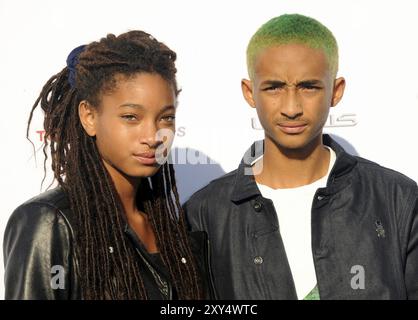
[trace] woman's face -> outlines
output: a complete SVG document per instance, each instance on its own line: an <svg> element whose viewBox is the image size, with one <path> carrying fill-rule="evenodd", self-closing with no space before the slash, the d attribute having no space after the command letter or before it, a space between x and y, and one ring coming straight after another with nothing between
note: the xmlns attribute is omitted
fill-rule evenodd
<svg viewBox="0 0 418 320"><path fill-rule="evenodd" d="M130 77L118 76L116 87L109 92L101 96L100 104L97 109L89 108L87 102L84 107L80 103L79 112L83 126L88 134L96 137L96 143L106 168L111 171L116 170L131 177L150 177L157 172L162 163L161 158L157 155L171 145L175 130L176 95L172 84L157 74L151 73L139 73Z"/></svg>

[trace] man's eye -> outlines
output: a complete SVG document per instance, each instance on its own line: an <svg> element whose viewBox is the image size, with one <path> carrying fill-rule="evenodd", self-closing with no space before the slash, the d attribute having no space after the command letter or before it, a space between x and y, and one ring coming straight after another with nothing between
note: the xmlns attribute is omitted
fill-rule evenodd
<svg viewBox="0 0 418 320"><path fill-rule="evenodd" d="M174 122L175 120L175 116L173 115L169 115L167 116L163 116L162 119L168 122Z"/></svg>
<svg viewBox="0 0 418 320"><path fill-rule="evenodd" d="M305 85L307 86L303 86L302 89L310 90L314 91L312 90L317 90L321 89L320 87L312 85Z"/></svg>
<svg viewBox="0 0 418 320"><path fill-rule="evenodd" d="M136 116L134 115L125 115L121 116L122 118L128 121L133 121L137 120Z"/></svg>
<svg viewBox="0 0 418 320"><path fill-rule="evenodd" d="M283 88L283 86L278 86L274 85L276 86L270 86L263 89L263 91L273 91L278 90Z"/></svg>

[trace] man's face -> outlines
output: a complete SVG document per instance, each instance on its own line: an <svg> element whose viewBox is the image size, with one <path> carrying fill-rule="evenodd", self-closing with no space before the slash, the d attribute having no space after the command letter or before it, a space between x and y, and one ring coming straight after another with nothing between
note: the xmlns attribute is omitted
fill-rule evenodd
<svg viewBox="0 0 418 320"><path fill-rule="evenodd" d="M251 106L256 108L260 122L264 129L266 138L271 140L281 148L294 150L299 149L304 150L315 142L321 142L322 129L327 119L330 107L336 105L342 96L344 88L344 79L340 78L334 81L325 55L322 51L313 49L307 46L299 44L286 44L265 49L257 57L255 62L254 77L251 82L243 79L242 86L244 95L247 101Z"/></svg>

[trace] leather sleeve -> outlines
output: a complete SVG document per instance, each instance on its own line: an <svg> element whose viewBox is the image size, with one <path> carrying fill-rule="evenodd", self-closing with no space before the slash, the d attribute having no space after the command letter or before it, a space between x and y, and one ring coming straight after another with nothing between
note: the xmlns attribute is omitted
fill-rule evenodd
<svg viewBox="0 0 418 320"><path fill-rule="evenodd" d="M215 280L212 272L210 240L207 232L208 228L206 219L207 215L206 198L202 190L195 193L187 202L183 204L182 208L185 214L188 227L190 232L190 238L195 240L192 243L192 250L194 254L198 259L199 268L202 270L205 280L204 285L209 295L204 299L213 300L218 300L219 298L215 285Z"/></svg>
<svg viewBox="0 0 418 320"><path fill-rule="evenodd" d="M407 226L409 233L406 255L405 280L407 292L408 299L418 300L418 188L412 196L413 209L411 212L411 217Z"/></svg>
<svg viewBox="0 0 418 320"><path fill-rule="evenodd" d="M204 227L206 227L205 214L206 216L205 203L205 199L201 196L201 192L197 191L186 203L183 204L182 208L185 214L187 225L190 231L197 231L208 230Z"/></svg>
<svg viewBox="0 0 418 320"><path fill-rule="evenodd" d="M210 254L208 237L206 232L202 231L189 232L189 238L192 252L196 260L197 266L198 267L205 295L204 300L217 300L217 294L213 282L213 276L211 271L210 262Z"/></svg>
<svg viewBox="0 0 418 320"><path fill-rule="evenodd" d="M3 246L5 269L5 299L69 299L70 285L70 229L68 223L55 207L51 204L38 202L29 202L20 206L14 211L9 219L5 232Z"/></svg>

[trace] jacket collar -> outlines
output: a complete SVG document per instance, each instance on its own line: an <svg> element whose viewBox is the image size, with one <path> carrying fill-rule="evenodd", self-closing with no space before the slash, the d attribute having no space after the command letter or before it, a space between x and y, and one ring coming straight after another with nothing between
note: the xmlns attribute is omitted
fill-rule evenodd
<svg viewBox="0 0 418 320"><path fill-rule="evenodd" d="M260 140L253 143L253 144L246 152L243 157L236 173L231 200L235 202L239 202L244 200L261 194L258 188L253 175L252 172L251 164L264 153L264 140ZM327 182L327 189L330 189L335 180L348 174L353 169L357 162L357 159L353 156L349 154L334 140L329 135L325 134L323 136L323 141L324 145L329 146L336 154L336 160Z"/></svg>

